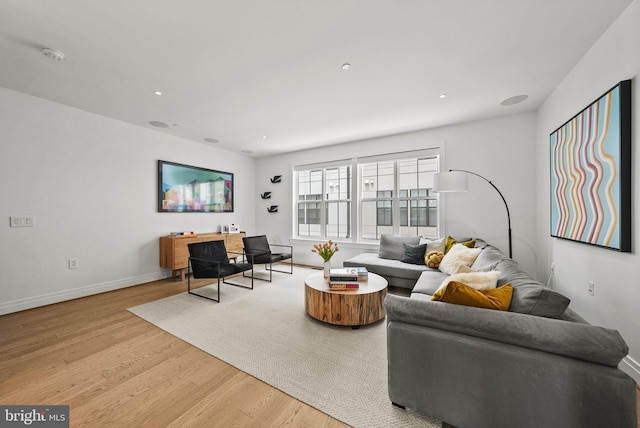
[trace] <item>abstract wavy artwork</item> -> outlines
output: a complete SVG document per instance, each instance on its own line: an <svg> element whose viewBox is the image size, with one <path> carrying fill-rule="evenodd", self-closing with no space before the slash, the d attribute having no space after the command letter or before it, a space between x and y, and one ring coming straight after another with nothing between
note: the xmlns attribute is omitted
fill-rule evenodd
<svg viewBox="0 0 640 428"><path fill-rule="evenodd" d="M582 242L621 251L630 251L631 195L631 80L621 82L559 128L550 135L551 197L551 236Z"/></svg>

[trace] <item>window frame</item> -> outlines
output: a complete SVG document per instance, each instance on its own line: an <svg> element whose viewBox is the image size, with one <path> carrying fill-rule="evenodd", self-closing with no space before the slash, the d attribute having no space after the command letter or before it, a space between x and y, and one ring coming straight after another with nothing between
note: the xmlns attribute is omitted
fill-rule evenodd
<svg viewBox="0 0 640 428"><path fill-rule="evenodd" d="M352 160L344 160L319 164L298 166L294 168L294 203L295 219L293 226L295 239L331 239L353 241L353 222L351 214L353 210L353 191L354 169ZM300 204L310 204L316 202L319 206L319 235L300 235ZM302 172L312 172L315 171L321 171L321 191L319 199L308 199L304 200L300 198L300 183L299 174ZM331 234L327 231L332 227L328 223L330 206L334 204L340 204L345 202L347 205L346 237L339 236L339 234ZM348 168L347 177L344 179L347 181L346 188L347 198L340 198L341 190L338 191L338 198L329 198L329 191L327 184L327 171L341 168Z"/></svg>
<svg viewBox="0 0 640 428"><path fill-rule="evenodd" d="M445 209L443 200L437 193L427 190L427 197L411 196L410 190L405 197L399 197L399 173L398 162L403 160L431 158L435 160L436 166L435 172L441 171L444 164L444 145L425 149L345 159L313 164L298 165L293 167L293 210L292 233L293 239L307 240L330 239L356 244L378 243L379 239L363 238L363 222L361 217L363 201L375 201L379 198L363 198L361 194L363 181L361 171L362 164L386 161L394 161L394 187L392 197L379 199L392 201L392 209L391 214L394 234L400 234L400 201L406 201L408 214L407 221L411 223L411 201L427 200L426 213L427 227L434 227L433 237L440 236L443 232L442 221ZM342 200L326 200L326 170L341 166L350 167L351 185L349 198ZM347 227L349 233L347 238L332 236L327 235L327 203L342 201L349 203L349 214ZM317 202L322 205L320 216L320 235L300 235L298 212L300 202ZM299 190L299 172L322 169L322 192L320 200L304 201L300 199ZM430 201L434 201L436 213L435 225L430 223ZM418 226L410 226L417 229Z"/></svg>
<svg viewBox="0 0 640 428"><path fill-rule="evenodd" d="M439 150L426 150L418 152L406 152L401 155L397 154L370 157L358 159L358 182L363 181L366 187L368 179L363 179L363 171L366 165L385 163L392 163L393 173L393 189L376 189L376 197L363 197L362 192L363 186L359 186L360 192L357 199L358 209L358 242L377 242L381 233L378 228L382 226L390 229L390 233L397 235L403 234L401 228L416 228L416 234L420 234L417 228L434 228L433 238L439 235L441 214L439 198L437 194L433 192L432 187L401 189L402 162L409 160L418 162L415 174L419 177L420 172L419 165L419 160L432 159L437 163L434 173L439 171L442 160ZM376 203L376 238L365 237L366 233L363 229L367 226L362 217L365 210L364 205L368 203ZM415 208L417 209L424 208L427 224L423 226L416 224L410 224L413 212L412 202L419 202L424 200L427 206ZM382 224L378 221L379 215L379 203L391 204L391 225ZM436 217L435 224L430 223L430 204L435 202ZM425 196L411 195L414 190L426 190ZM406 217L407 225L403 224L403 217ZM384 192L391 194L379 195ZM379 182L379 175L375 180ZM403 210L407 213L403 216ZM407 204L404 208L402 203ZM406 191L406 195L401 192Z"/></svg>

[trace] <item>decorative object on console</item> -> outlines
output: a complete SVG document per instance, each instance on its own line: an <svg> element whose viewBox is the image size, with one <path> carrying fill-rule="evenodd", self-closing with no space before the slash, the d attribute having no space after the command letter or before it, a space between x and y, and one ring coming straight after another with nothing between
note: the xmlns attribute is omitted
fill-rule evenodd
<svg viewBox="0 0 640 428"><path fill-rule="evenodd" d="M159 160L158 165L158 212L234 212L234 174L232 173L214 170Z"/></svg>
<svg viewBox="0 0 640 428"><path fill-rule="evenodd" d="M270 213L274 213L278 212L278 205L272 205L266 209Z"/></svg>
<svg viewBox="0 0 640 428"><path fill-rule="evenodd" d="M631 102L631 79L619 83L555 131L550 136L550 187L551 207L550 236L599 246L624 252L631 252L631 187L632 183L631 170L631 129L632 125Z"/></svg>
<svg viewBox="0 0 640 428"><path fill-rule="evenodd" d="M470 174L479 177L487 182L497 191L504 203L507 212L508 228L509 258L512 258L512 233L509 208L505 198L498 188L488 179L476 173L466 170L449 169L448 173L434 173L433 190L438 193L457 192L466 192L468 188L467 176L464 174Z"/></svg>
<svg viewBox="0 0 640 428"><path fill-rule="evenodd" d="M277 175L270 179L271 183L280 183L281 181L282 176L281 175Z"/></svg>
<svg viewBox="0 0 640 428"><path fill-rule="evenodd" d="M238 225L232 223L232 224L223 226L223 232L226 233L240 233L240 229Z"/></svg>
<svg viewBox="0 0 640 428"><path fill-rule="evenodd" d="M270 199L271 197L271 192L263 192L265 193L261 194L261 198L264 199Z"/></svg>

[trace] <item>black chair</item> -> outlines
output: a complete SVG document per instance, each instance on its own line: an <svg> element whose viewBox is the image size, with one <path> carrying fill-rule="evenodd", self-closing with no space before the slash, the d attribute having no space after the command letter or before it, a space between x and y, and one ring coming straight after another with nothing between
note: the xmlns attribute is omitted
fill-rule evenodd
<svg viewBox="0 0 640 428"><path fill-rule="evenodd" d="M253 289L253 263L230 263L229 254L241 254L243 253L227 252L225 245L223 240L188 244L189 254L189 266L194 278L217 278L217 299L192 292L190 282L191 275L188 275L188 293L211 300L216 302L220 302L220 278L223 283L249 289ZM225 281L225 277L241 273L245 276L245 272L251 270L251 286Z"/></svg>
<svg viewBox="0 0 640 428"><path fill-rule="evenodd" d="M261 235L259 236L243 237L244 253L251 259L254 264L265 264L265 269L269 271L269 282L272 281L272 271L293 274L293 267L292 246L273 244L269 244L266 235ZM289 260L289 271L273 269L273 264L279 262ZM286 248L290 251L288 253L282 252L272 252L272 247L279 247ZM262 279L258 277L257 279Z"/></svg>

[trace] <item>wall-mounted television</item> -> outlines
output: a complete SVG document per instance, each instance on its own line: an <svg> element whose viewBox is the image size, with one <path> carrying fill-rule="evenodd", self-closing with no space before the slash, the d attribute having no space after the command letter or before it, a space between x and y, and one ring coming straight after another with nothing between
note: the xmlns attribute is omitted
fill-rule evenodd
<svg viewBox="0 0 640 428"><path fill-rule="evenodd" d="M234 212L234 177L233 173L159 160L158 165L158 212Z"/></svg>
<svg viewBox="0 0 640 428"><path fill-rule="evenodd" d="M599 246L623 252L631 252L631 156L631 128L632 124L631 107L631 79L620 82L556 130L550 136L550 156L551 236Z"/></svg>

